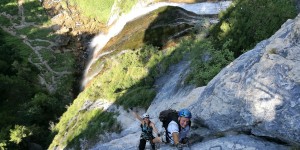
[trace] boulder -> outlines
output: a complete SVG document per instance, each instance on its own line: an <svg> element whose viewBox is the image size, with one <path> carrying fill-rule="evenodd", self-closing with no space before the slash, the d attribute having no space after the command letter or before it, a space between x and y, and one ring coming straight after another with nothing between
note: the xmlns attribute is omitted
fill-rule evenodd
<svg viewBox="0 0 300 150"><path fill-rule="evenodd" d="M199 97L197 103L189 107L196 116L205 122L210 129L216 131L223 131L234 130L244 128L250 129L252 134L259 136L268 137L289 143L300 144L300 52L300 17L299 15L293 20L289 20L270 38L261 42L253 49L242 55L220 72L207 86Z"/></svg>

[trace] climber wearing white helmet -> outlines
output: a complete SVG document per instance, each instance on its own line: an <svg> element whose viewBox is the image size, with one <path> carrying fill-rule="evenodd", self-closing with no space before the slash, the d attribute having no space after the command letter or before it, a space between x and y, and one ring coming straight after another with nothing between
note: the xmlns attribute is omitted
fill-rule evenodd
<svg viewBox="0 0 300 150"><path fill-rule="evenodd" d="M151 145L151 149L154 150L155 150L155 145L152 140L154 139L153 132L152 134L153 130L157 135L159 135L158 132L157 128L156 128L154 123L150 121L150 119L149 114L146 113L142 115L142 119L137 113L138 112L132 111L133 114L141 123L140 127L141 125L142 132L140 137L139 150L144 150L146 145L146 142L149 141ZM133 109L131 108L130 108L131 110Z"/></svg>

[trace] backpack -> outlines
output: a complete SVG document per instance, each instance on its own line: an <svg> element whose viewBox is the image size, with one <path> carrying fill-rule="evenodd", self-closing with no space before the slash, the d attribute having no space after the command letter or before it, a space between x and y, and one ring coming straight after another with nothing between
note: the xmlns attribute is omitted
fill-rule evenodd
<svg viewBox="0 0 300 150"><path fill-rule="evenodd" d="M161 111L159 115L159 119L162 123L162 127L165 128L166 134L165 133L166 137L166 142L168 143L170 142L169 138L170 138L168 133L170 132L167 131L168 125L171 121L175 121L178 125L179 127L179 131L180 133L180 128L181 130L178 120L178 113L177 111L172 109L168 109L168 110Z"/></svg>
<svg viewBox="0 0 300 150"><path fill-rule="evenodd" d="M166 137L166 143L170 143L170 138L168 133L171 133L166 129L168 128L168 124L172 121L175 121L179 127L179 133L181 129L178 119L179 115L178 116L178 111L172 109L168 109L168 110L161 111L159 115L159 119L162 123L162 127L165 128L166 134L165 133ZM189 121L189 125L191 128L191 121Z"/></svg>

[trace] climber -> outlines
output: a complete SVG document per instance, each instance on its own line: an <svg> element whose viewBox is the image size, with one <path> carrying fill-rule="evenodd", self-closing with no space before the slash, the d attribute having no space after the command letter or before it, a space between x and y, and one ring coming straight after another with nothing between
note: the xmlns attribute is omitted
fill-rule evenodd
<svg viewBox="0 0 300 150"><path fill-rule="evenodd" d="M130 111L131 109L133 114L141 123L140 127L141 125L142 132L140 137L139 150L144 150L146 145L146 142L149 141L151 145L151 149L154 150L155 150L155 143L153 143L152 139L153 141L154 137L152 131L153 131L159 136L160 136L158 132L157 128L156 128L154 123L150 121L149 114L145 113L146 114L143 114L142 118L137 114L138 113L132 110L134 109L130 108Z"/></svg>
<svg viewBox="0 0 300 150"><path fill-rule="evenodd" d="M164 135L160 137L156 137L153 141L155 143L162 142L166 143L170 143L177 147L178 150L181 150L185 144L188 144L188 140L187 136L189 132L191 124L190 118L191 120L192 116L191 112L187 109L183 109L178 112L174 110L170 109L168 110L162 111L159 116L159 118L162 122L165 129L165 131Z"/></svg>

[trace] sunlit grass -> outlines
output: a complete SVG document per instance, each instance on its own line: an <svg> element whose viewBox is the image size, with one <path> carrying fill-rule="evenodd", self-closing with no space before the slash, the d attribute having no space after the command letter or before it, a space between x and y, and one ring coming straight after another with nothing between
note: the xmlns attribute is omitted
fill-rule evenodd
<svg viewBox="0 0 300 150"><path fill-rule="evenodd" d="M111 15L114 3L118 3L115 5L118 7L119 13L128 13L131 9L137 2L139 0L124 0L120 1L112 0L84 0L86 1L80 0L71 0L70 3L71 5L76 7L80 10L82 15L90 18L94 18L99 21L103 23L107 23ZM62 5L66 7L66 4Z"/></svg>
<svg viewBox="0 0 300 150"><path fill-rule="evenodd" d="M120 0L118 4L117 2L117 5L120 9L121 10L120 13L127 13L131 10L132 6L133 6L139 1L137 0L122 0L121 2Z"/></svg>
<svg viewBox="0 0 300 150"><path fill-rule="evenodd" d="M84 16L92 18L96 18L98 20L103 23L106 23L108 20L110 16L112 6L113 6L115 0L84 0L86 1L78 0L72 0L71 3L71 5L77 6Z"/></svg>

